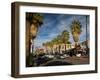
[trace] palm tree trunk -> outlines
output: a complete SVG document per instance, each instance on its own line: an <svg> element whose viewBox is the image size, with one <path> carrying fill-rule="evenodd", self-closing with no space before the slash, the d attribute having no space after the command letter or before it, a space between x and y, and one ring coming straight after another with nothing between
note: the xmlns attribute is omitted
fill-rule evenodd
<svg viewBox="0 0 100 80"><path fill-rule="evenodd" d="M65 52L66 50L66 43L65 45Z"/></svg>
<svg viewBox="0 0 100 80"><path fill-rule="evenodd" d="M61 46L59 44L59 52L60 54L60 50Z"/></svg>
<svg viewBox="0 0 100 80"><path fill-rule="evenodd" d="M52 52L53 55L53 48L51 48Z"/></svg>
<svg viewBox="0 0 100 80"><path fill-rule="evenodd" d="M34 51L34 39L32 39L32 54Z"/></svg>
<svg viewBox="0 0 100 80"><path fill-rule="evenodd" d="M75 49L77 46L77 42L75 42Z"/></svg>

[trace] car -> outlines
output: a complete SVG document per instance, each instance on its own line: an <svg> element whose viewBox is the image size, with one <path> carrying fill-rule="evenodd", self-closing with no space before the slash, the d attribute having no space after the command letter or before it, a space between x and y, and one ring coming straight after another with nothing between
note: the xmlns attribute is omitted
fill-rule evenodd
<svg viewBox="0 0 100 80"><path fill-rule="evenodd" d="M54 55L44 55L49 58L54 58Z"/></svg>
<svg viewBox="0 0 100 80"><path fill-rule="evenodd" d="M76 54L77 57L81 57L81 54Z"/></svg>

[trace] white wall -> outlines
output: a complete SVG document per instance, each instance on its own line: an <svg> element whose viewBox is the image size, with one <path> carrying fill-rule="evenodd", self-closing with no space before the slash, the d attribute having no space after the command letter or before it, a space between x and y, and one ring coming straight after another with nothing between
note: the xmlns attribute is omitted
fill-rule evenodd
<svg viewBox="0 0 100 80"><path fill-rule="evenodd" d="M0 80L15 80L15 78L13 78L10 76L11 60L10 61L11 57L11 2L16 1L14 0L0 0ZM31 78L27 78L17 79L20 80L34 80L32 79L37 80L99 80L100 78L100 70L99 68L99 73L97 74L89 74L73 75L57 76L49 77L45 77ZM32 1L36 2L47 3L65 4L83 5L96 6L98 6L99 9L98 14L100 14L100 0L15 0L18 1L28 1L32 2ZM100 34L100 27L98 27L98 34ZM98 20L99 18L98 22L100 22L100 16L98 16ZM100 37L98 37L98 41L100 41ZM97 57L100 57L100 55L100 54L97 55L99 56ZM98 66L100 69L100 64ZM100 26L100 23L97 25ZM98 62L99 60L100 62L100 58L99 58ZM100 44L100 42L97 43ZM100 51L99 49L99 52L97 53L99 53ZM100 47L99 45L98 47Z"/></svg>

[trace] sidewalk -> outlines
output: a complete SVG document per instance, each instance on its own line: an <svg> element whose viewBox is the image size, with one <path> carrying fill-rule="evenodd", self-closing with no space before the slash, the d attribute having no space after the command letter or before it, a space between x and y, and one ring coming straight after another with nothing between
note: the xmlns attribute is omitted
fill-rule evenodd
<svg viewBox="0 0 100 80"><path fill-rule="evenodd" d="M85 56L78 57L72 56L74 57L67 57L66 59L68 63L75 64L75 65L78 64L89 64L89 57L83 57Z"/></svg>

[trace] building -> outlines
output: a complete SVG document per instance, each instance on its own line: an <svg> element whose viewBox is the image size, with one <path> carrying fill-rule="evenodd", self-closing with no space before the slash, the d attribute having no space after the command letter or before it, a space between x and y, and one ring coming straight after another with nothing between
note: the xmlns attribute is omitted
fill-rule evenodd
<svg viewBox="0 0 100 80"><path fill-rule="evenodd" d="M90 40L86 40L88 41L84 41L80 43L81 48L86 48L86 47L90 48Z"/></svg>
<svg viewBox="0 0 100 80"><path fill-rule="evenodd" d="M42 48L37 48L35 51L36 54L44 54L44 49Z"/></svg>
<svg viewBox="0 0 100 80"><path fill-rule="evenodd" d="M57 52L59 53L63 53L66 49L67 50L74 48L74 45L70 44L63 44L55 45L55 43L52 47L48 46L43 46L44 52L45 53L49 54Z"/></svg>

